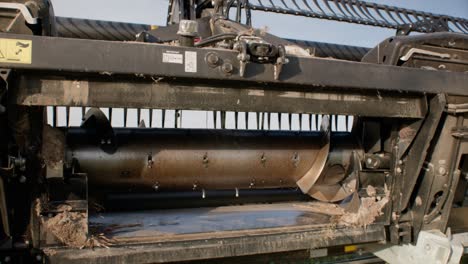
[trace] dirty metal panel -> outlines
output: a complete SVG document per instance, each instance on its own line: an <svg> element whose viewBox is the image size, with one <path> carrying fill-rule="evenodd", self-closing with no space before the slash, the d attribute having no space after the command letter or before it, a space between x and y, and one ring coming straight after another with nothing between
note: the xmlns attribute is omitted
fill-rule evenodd
<svg viewBox="0 0 468 264"><path fill-rule="evenodd" d="M267 83L294 85L303 85L309 88L328 87L379 90L407 91L433 93L445 93L459 95L468 95L466 87L468 80L468 74L420 69L398 67L321 58L289 57L289 63L284 66L278 81L273 80L274 67L270 64L262 64L248 63L244 78L239 76L239 65L236 52L232 51L205 48L201 49L132 42L120 42L57 38L33 36L21 36L22 39L32 40L32 64L0 63L2 68L47 70L54 71L66 71L88 73L100 73L104 75L125 74L167 77L194 78L194 80L207 79L246 81L245 85L252 82L258 86L263 86ZM204 61L208 53L215 53L219 58L219 65L212 67ZM0 34L0 38L17 38L12 34ZM221 67L226 64L231 64L232 70L227 73L221 69L230 69L231 67Z"/></svg>
<svg viewBox="0 0 468 264"><path fill-rule="evenodd" d="M133 79L117 79L107 76L103 76L98 79L76 79L50 78L36 75L24 74L19 80L18 86L24 89L17 89L16 103L22 105L73 106L114 107L127 107L161 109L208 110L243 111L301 113L331 113L335 114L386 117L421 118L425 116L427 109L425 96L402 93L391 93L370 91L366 93L360 92L328 90L310 92L306 89L294 90L288 87L282 90L276 89L266 89L249 85L241 88L227 85L220 86L209 82L195 85L185 82L143 80Z"/></svg>
<svg viewBox="0 0 468 264"><path fill-rule="evenodd" d="M264 228L274 228L292 226L317 225L329 223L331 216L319 213L311 206L308 209L307 203L295 202L295 203L231 206L225 206L213 208L192 208L143 211L111 212L89 216L90 226L128 226L127 228L119 229L111 238L123 241L135 241L137 237L153 237L156 239L173 239L169 236L188 234L242 230L252 230Z"/></svg>
<svg viewBox="0 0 468 264"><path fill-rule="evenodd" d="M308 203L290 203L267 205L234 206L211 208L179 209L139 212L123 212L105 213L89 217L91 226L123 226L123 229L117 229L111 238L115 245L108 249L99 248L78 250L57 248L44 250L53 253L48 256L50 263L102 263L103 260L114 263L154 263L202 259L249 255L316 248L349 244L381 241L385 239L385 231L381 224L373 224L363 227L332 225L330 221L331 216L319 211L320 207L307 206Z"/></svg>

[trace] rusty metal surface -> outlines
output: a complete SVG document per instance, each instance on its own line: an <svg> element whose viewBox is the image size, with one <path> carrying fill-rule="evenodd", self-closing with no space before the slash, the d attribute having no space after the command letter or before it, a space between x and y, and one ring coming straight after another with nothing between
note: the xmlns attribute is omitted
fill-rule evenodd
<svg viewBox="0 0 468 264"><path fill-rule="evenodd" d="M83 129L70 128L68 134L68 160L75 159L80 170L86 173L91 184L137 187L153 187L157 189L227 189L293 187L311 168L320 175L321 170L313 167L319 154L322 138L321 133L311 132L300 133L279 131L237 131L153 129L115 129L116 152L107 152L101 149L99 140L93 139ZM348 133L337 133L336 137L345 137L350 141L354 140ZM337 151L343 151L337 146Z"/></svg>

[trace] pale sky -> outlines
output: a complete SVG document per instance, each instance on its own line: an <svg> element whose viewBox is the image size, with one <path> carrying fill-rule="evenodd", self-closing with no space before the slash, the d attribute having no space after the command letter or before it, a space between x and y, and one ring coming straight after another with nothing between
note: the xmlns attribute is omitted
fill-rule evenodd
<svg viewBox="0 0 468 264"><path fill-rule="evenodd" d="M395 34L395 30L331 21L269 13L255 12L252 16L254 27L268 26L270 32L283 37L353 45L371 47L388 37ZM56 0L52 0L56 15L60 16L107 20L161 25L165 25L167 10L168 0ZM369 0L373 2L447 15L468 18L468 0Z"/></svg>

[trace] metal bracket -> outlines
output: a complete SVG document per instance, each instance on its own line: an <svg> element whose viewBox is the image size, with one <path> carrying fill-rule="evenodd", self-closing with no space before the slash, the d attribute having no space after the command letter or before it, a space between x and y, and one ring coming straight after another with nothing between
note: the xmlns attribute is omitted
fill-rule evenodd
<svg viewBox="0 0 468 264"><path fill-rule="evenodd" d="M281 72L283 65L288 63L288 59L286 57L286 53L285 49L283 45L279 45L278 48L278 57L275 65L274 66L274 79L277 80L279 79L279 76Z"/></svg>
<svg viewBox="0 0 468 264"><path fill-rule="evenodd" d="M404 56L400 57L400 60L403 61L407 61L415 54L420 54L425 55L442 58L443 59L450 59L450 54L444 53L440 53L426 50L417 48L411 48Z"/></svg>
<svg viewBox="0 0 468 264"><path fill-rule="evenodd" d="M0 9L11 9L20 11L28 24L36 24L38 23L38 19L33 17L31 13L25 4L15 3L0 3Z"/></svg>
<svg viewBox="0 0 468 264"><path fill-rule="evenodd" d="M242 78L244 76L247 63L251 62L264 64L267 63L272 63L274 66L273 76L274 74L274 80L278 80L284 64L286 64L290 61L286 58L286 50L284 46L280 45L276 46L266 42L262 39L258 37L252 36L240 36L237 41L234 48L236 50L239 52L237 58L239 61L239 73Z"/></svg>

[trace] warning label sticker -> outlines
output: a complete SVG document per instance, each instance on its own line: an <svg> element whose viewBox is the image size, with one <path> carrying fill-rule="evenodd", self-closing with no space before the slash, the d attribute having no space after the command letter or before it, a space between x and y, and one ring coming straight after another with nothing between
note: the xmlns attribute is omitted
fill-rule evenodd
<svg viewBox="0 0 468 264"><path fill-rule="evenodd" d="M197 52L190 51L186 51L185 54L185 72L189 72L196 73L197 71Z"/></svg>
<svg viewBox="0 0 468 264"><path fill-rule="evenodd" d="M32 40L8 39L0 39L0 63L12 63L31 64L32 58Z"/></svg>
<svg viewBox="0 0 468 264"><path fill-rule="evenodd" d="M162 62L165 63L170 63L183 64L183 55L177 52L167 51L168 52L164 52L163 55Z"/></svg>

